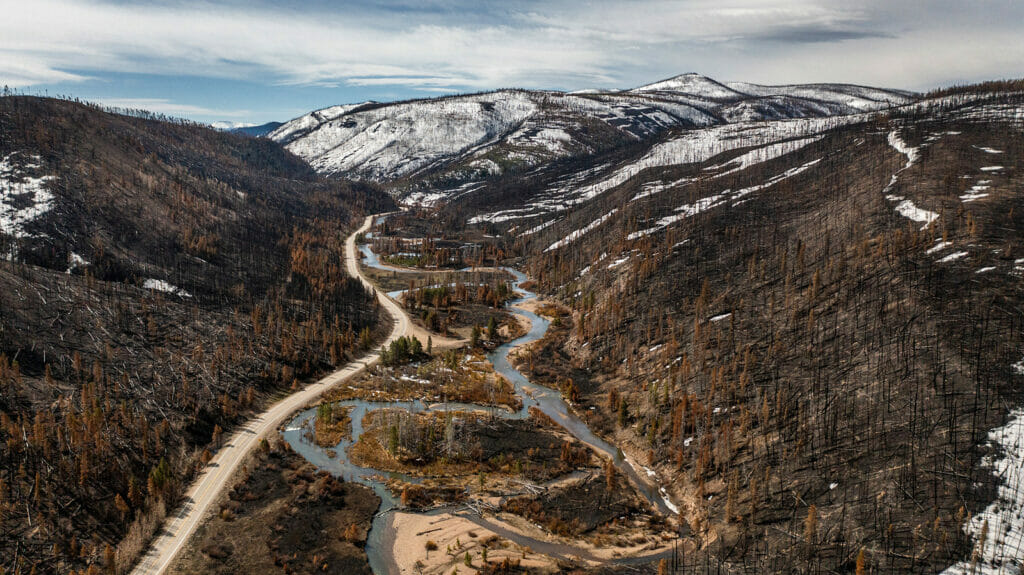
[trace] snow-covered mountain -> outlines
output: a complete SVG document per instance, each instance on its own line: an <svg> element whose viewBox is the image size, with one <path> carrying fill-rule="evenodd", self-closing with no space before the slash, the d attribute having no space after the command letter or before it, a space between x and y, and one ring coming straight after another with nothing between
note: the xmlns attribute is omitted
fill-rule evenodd
<svg viewBox="0 0 1024 575"><path fill-rule="evenodd" d="M209 124L213 129L220 131L232 131L237 129L253 127L257 124L252 123L239 122L224 120L226 121L216 121Z"/></svg>
<svg viewBox="0 0 1024 575"><path fill-rule="evenodd" d="M412 202L427 203L468 192L488 178L510 172L523 171L556 159L587 155L654 140L669 130L698 128L742 122L849 115L913 102L915 97L909 93L847 85L763 86L739 83L723 83L695 74L686 74L631 90L573 92L510 90L383 104L372 102L326 108L292 120L268 135L307 161L321 173L391 183L396 194Z"/></svg>
<svg viewBox="0 0 1024 575"><path fill-rule="evenodd" d="M638 140L677 125L708 125L716 119L698 110L676 107L675 114L638 100L614 96L576 95L553 92L505 90L489 93L388 104L369 103L328 108L297 118L270 134L271 138L286 144L288 149L310 162L319 172L382 181L390 181L460 162L461 179L481 177L604 146L620 140Z"/></svg>
<svg viewBox="0 0 1024 575"><path fill-rule="evenodd" d="M211 127L220 131L230 132L247 135L254 137L265 137L271 132L282 126L283 122L270 122L263 124L244 123L229 121L218 121L210 124Z"/></svg>

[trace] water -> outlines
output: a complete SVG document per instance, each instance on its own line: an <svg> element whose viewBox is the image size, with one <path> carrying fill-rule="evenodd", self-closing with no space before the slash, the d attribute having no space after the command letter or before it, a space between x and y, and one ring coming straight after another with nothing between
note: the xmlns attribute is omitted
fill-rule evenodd
<svg viewBox="0 0 1024 575"><path fill-rule="evenodd" d="M373 521L366 548L373 573L381 574L391 572L392 559L385 554L389 546L386 530L387 512L398 507L399 503L378 477L397 478L410 483L421 483L420 478L357 466L347 459L347 449L361 436L363 417L370 411L393 408L408 410L415 413L442 410L462 411L485 410L500 418L521 419L528 417L530 407L535 407L561 425L572 435L614 462L617 468L631 479L648 501L662 513L670 514L676 511L649 477L641 476L631 462L618 457L618 449L593 433L587 425L572 413L558 391L532 383L509 363L508 356L513 348L541 339L550 325L548 320L529 311L510 307L509 311L529 319L531 327L526 334L500 346L487 355L495 370L511 382L522 402L522 408L514 413L476 405L452 403L427 406L421 401L381 401L348 400L336 403L336 407L351 407L352 439L345 439L332 449L337 455L331 458L328 451L307 440L304 433L316 415L315 407L302 412L285 428L284 438L294 450L316 466L346 480L369 486L381 499L381 507ZM514 288L524 296L508 304L512 306L537 298L535 294L520 287L528 279L522 272L508 268L503 268L515 277ZM539 550L550 546L546 542L505 532L506 537ZM366 246L359 246L367 256L367 266L373 252Z"/></svg>
<svg viewBox="0 0 1024 575"><path fill-rule="evenodd" d="M366 244L362 244L357 247L364 254L363 265L377 269L402 273L407 272L415 272L416 270L398 268L382 263L376 253Z"/></svg>

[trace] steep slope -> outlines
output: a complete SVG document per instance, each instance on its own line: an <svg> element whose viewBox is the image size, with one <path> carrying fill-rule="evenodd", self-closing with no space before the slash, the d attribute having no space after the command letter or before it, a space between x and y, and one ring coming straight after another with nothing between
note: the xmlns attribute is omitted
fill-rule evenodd
<svg viewBox="0 0 1024 575"><path fill-rule="evenodd" d="M687 567L700 572L853 572L861 551L866 569L887 572L997 572L1017 569L1021 545L1020 406L1024 405L1023 258L1024 93L1018 83L947 93L881 114L734 124L667 133L651 145L598 156L594 162L556 162L516 178L506 177L448 205L437 217L453 228L480 226L518 256L542 289L573 311L521 364L534 378L579 396L578 411L622 445L632 459L649 467L681 509L699 553L689 555Z"/></svg>
<svg viewBox="0 0 1024 575"><path fill-rule="evenodd" d="M370 103L357 106L341 106L317 112L292 121L270 135L308 161L321 173L346 175L379 181L393 181L427 171L447 170L446 175L461 180L530 166L550 159L649 135L682 122L678 117L639 103L557 93L509 91L383 105ZM704 123L712 121L694 110L693 116Z"/></svg>
<svg viewBox="0 0 1024 575"><path fill-rule="evenodd" d="M0 569L16 573L85 571L89 566L121 569L130 564L169 509L175 506L182 486L222 440L224 432L276 394L324 372L360 351L359 331L366 343L377 323L378 309L361 285L344 274L341 232L365 213L394 207L388 198L372 188L322 179L306 164L271 141L221 133L203 126L122 116L72 102L24 97L3 97L0 106L0 352Z"/></svg>
<svg viewBox="0 0 1024 575"><path fill-rule="evenodd" d="M512 90L388 104L368 103L327 108L290 121L269 136L308 161L321 173L390 183L394 194L409 203L428 204L470 194L494 177L509 173L520 174L555 160L578 159L588 161L596 156L634 147L639 142L651 142L670 130L789 118L820 118L869 111L914 101L914 96L906 93L841 85L767 87L750 85L747 93L693 73L628 91L572 93Z"/></svg>
<svg viewBox="0 0 1024 575"><path fill-rule="evenodd" d="M1024 271L1021 202L1024 192L1024 94L1014 91L971 93L929 100L880 116L851 117L836 125L815 127L808 121L778 123L775 136L754 125L733 145L718 127L704 130L714 145L673 147L658 161L622 162L566 188L560 199L567 204L597 186L601 191L568 209L532 218L478 218L488 231L513 242L543 289L572 309L571 323L530 357L537 378L562 387L567 380L582 397L579 409L655 473L679 504L700 550L694 570L709 556L716 569L735 572L852 571L862 548L867 569L890 572L938 572L960 561L953 573L971 573L972 557L984 573L1016 568L1021 543L1019 459L1023 343L1020 281ZM471 219L478 206L451 217ZM511 182L501 194L516 196Z"/></svg>

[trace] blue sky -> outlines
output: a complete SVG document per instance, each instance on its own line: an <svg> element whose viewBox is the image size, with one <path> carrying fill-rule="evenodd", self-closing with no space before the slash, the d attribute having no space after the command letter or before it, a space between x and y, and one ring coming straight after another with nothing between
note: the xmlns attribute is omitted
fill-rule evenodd
<svg viewBox="0 0 1024 575"><path fill-rule="evenodd" d="M986 79L1024 76L1024 2L1005 0L845 0L716 0L548 1L389 0L384 2L193 0L0 0L0 83L31 93L67 94L120 107L138 107L202 121L226 120L257 123L291 118L316 108L371 99L381 101L509 87L562 89L627 88L685 72L698 72L719 79L766 83L847 82L915 90Z"/></svg>

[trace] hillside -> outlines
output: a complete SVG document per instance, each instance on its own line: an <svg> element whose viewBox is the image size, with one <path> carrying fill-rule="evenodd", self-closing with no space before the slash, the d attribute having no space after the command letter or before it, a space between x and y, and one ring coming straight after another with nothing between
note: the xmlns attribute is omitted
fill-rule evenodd
<svg viewBox="0 0 1024 575"><path fill-rule="evenodd" d="M600 154L650 141L672 129L791 118L821 118L877 110L914 101L913 94L845 85L769 86L738 84L731 87L695 74L689 74L628 91L567 93L548 91L503 90L495 92L384 104L372 102L326 108L292 120L269 135L315 167L320 173L390 183L393 193L408 203L431 204L464 196L482 188L494 177L512 173L520 174L554 161L574 158L589 161Z"/></svg>
<svg viewBox="0 0 1024 575"><path fill-rule="evenodd" d="M322 179L307 164L271 141L221 133L199 125L111 114L76 102L12 96L0 100L0 373L0 571L54 573L130 565L186 483L231 426L260 408L266 400L344 362L370 339L379 314L369 293L342 271L344 232L367 213L391 209L391 200L372 187Z"/></svg>
<svg viewBox="0 0 1024 575"><path fill-rule="evenodd" d="M452 229L481 227L520 261L546 292L573 311L521 364L531 377L579 396L578 411L655 474L679 507L706 568L731 572L853 572L860 554L867 569L884 572L969 572L972 560L987 573L1015 565L1020 544L1019 422L1024 372L1023 238L1024 94L1012 84L964 88L880 114L744 123L665 132L650 147L608 152L593 162L558 161L528 175L498 179L469 198L452 202L438 217ZM718 86L716 97L728 98L737 85Z"/></svg>

